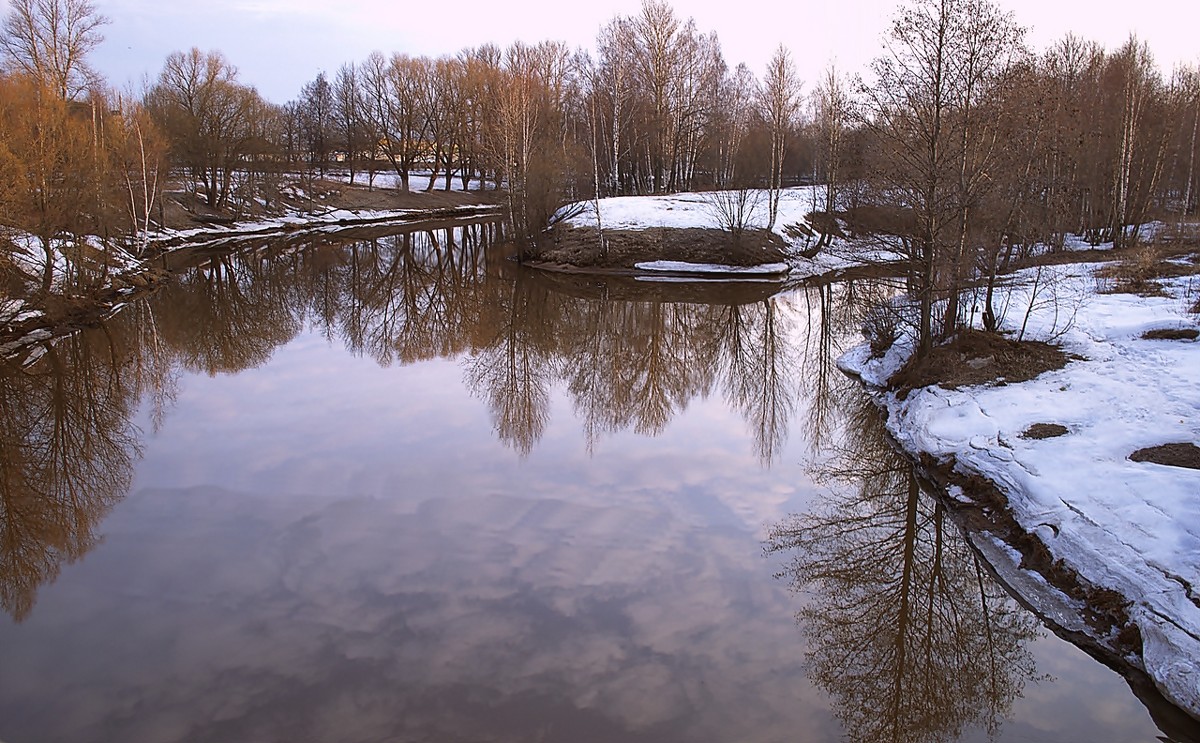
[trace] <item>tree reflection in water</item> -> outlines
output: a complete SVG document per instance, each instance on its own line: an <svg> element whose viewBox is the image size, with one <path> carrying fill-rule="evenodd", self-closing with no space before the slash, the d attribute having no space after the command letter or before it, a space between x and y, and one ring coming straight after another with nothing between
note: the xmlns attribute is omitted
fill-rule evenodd
<svg viewBox="0 0 1200 743"><path fill-rule="evenodd" d="M521 456L529 454L547 429L554 389L564 391L581 421L588 447L621 430L656 436L695 399L719 393L743 416L756 454L768 465L780 454L803 384L814 384L817 398L827 399L835 291L827 287L780 299L771 286L695 287L604 284L595 295L508 266L488 250L497 233L489 224L389 234L357 234L354 240L310 237L255 246L207 259L145 301L138 302L97 329L52 346L35 366L10 373L0 392L5 422L3 448L4 607L16 616L28 614L37 586L54 577L60 563L88 551L99 519L126 492L139 445L129 415L145 399L156 427L171 404L180 370L211 375L236 372L266 363L276 350L309 328L384 366L435 358L459 358L468 388L488 405L497 437ZM796 341L805 325L820 328L817 354L811 332L803 350Z"/></svg>
<svg viewBox="0 0 1200 743"><path fill-rule="evenodd" d="M624 430L652 436L661 432L693 399L707 397L719 388L744 416L761 459L770 464L786 437L789 418L794 409L793 372L797 362L790 334L779 325L791 322L772 299L746 305L676 303L659 300L624 300L579 298L548 291L538 284L517 280L498 298L489 340L473 351L466 363L468 384L489 402L499 438L524 455L531 451L547 422L551 386L561 382L570 396L577 418L582 421L589 448L603 436Z"/></svg>
<svg viewBox="0 0 1200 743"><path fill-rule="evenodd" d="M154 347L136 342L145 314L135 310L108 332L75 335L47 348L39 360L23 368L4 368L0 382L0 607L19 621L31 613L39 586L56 579L63 563L76 560L95 546L97 525L128 490L140 445L129 416L145 392L158 410L168 404L174 386L170 367L154 356Z"/></svg>
<svg viewBox="0 0 1200 743"><path fill-rule="evenodd" d="M817 510L785 519L770 530L766 549L792 557L783 575L810 601L797 616L809 644L810 675L816 684L830 694L848 740L955 741L968 728L980 727L993 734L1036 671L1025 644L1039 635L1037 619L1017 605L986 573L978 557L950 522L943 504L923 493L910 464L890 446L878 411L862 393L850 394L845 401L850 410L843 440L817 475L836 489Z"/></svg>

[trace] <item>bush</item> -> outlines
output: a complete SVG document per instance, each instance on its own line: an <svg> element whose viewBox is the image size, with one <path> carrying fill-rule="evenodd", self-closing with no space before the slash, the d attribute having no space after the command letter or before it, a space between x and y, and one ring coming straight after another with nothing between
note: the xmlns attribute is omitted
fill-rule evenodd
<svg viewBox="0 0 1200 743"><path fill-rule="evenodd" d="M889 303L884 303L873 307L867 312L862 329L863 334L869 342L871 353L871 358L880 358L893 346L900 336L900 318L895 307Z"/></svg>

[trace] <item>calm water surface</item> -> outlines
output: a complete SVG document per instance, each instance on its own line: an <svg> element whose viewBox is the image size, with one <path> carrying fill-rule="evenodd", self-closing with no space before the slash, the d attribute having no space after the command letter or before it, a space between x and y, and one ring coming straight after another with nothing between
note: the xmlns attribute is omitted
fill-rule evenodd
<svg viewBox="0 0 1200 743"><path fill-rule="evenodd" d="M870 288L848 284L777 292L769 285L705 288L525 275L487 254L484 229L269 247L209 263L95 331L59 343L26 373L9 373L3 385L3 500L0 504L0 741L215 741L1154 741L1160 732L1120 678L1048 632L993 583L947 516L888 447L871 407L830 362L855 331L855 307Z"/></svg>

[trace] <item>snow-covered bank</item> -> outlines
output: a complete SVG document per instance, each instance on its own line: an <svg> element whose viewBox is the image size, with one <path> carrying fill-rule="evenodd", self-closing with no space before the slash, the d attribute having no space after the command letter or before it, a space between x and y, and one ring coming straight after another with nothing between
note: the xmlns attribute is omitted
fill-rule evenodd
<svg viewBox="0 0 1200 743"><path fill-rule="evenodd" d="M260 237L276 233L293 234L306 231L320 233L357 225L384 225L436 219L453 219L486 216L500 213L500 206L481 204L429 209L366 210L338 209L287 214L283 216L225 224L216 224L182 230L167 229L151 233L147 238L152 246L173 246L244 237Z"/></svg>
<svg viewBox="0 0 1200 743"><path fill-rule="evenodd" d="M1142 337L1147 331L1197 327L1190 310L1200 290L1200 279L1193 276L1162 281L1168 298L1097 293L1096 264L1077 264L1041 270L1039 295L1032 292L1034 270L1021 273L1007 294L1006 328L1017 331L1026 322L1026 338L1052 340L1079 359L1027 382L949 389L933 386L913 391L905 397L877 388L875 397L888 412L888 428L903 448L915 458L925 454L954 465L957 474L982 476L1000 488L1019 527L1040 539L1055 560L1093 587L1115 591L1127 601L1126 613L1140 633L1141 655L1126 653L1125 660L1144 669L1167 698L1200 718L1200 501L1200 470L1131 461L1129 456L1141 448L1177 442L1200 443L1200 344L1194 340L1153 340ZM1021 565L1021 556L991 534L975 536L1015 590L1070 632L1081 633L1118 653L1125 645L1113 634L1100 633L1085 620L1085 607ZM877 385L903 362L912 345L902 343L881 358L871 358L868 345L858 347L839 360L840 367ZM1067 434L1042 440L1021 436L1035 423L1061 424Z"/></svg>
<svg viewBox="0 0 1200 743"><path fill-rule="evenodd" d="M499 207L484 204L422 209L384 210L331 209L321 212L288 214L280 217L179 230L160 230L145 236L145 246L140 257L135 257L118 244L90 236L82 240L93 251L96 261L103 260L107 266L106 285L90 287L84 296L72 297L75 306L69 319L48 314L44 307L36 306L19 297L0 299L0 358L12 357L50 338L69 334L79 327L94 324L111 315L140 294L153 289L169 273L159 266L162 255L188 249L234 249L275 239L302 240L308 236L329 235L356 228L399 228L409 224L419 229L422 222L443 225L453 220L469 220L499 215ZM9 256L15 266L31 279L39 276L46 262L46 254L39 240L26 234L9 237L14 247ZM56 251L55 286L60 286L68 268L61 251Z"/></svg>

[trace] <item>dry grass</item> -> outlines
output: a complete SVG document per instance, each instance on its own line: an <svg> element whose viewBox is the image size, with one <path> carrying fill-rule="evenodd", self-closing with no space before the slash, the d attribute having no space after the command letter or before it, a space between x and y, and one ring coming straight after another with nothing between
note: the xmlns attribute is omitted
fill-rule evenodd
<svg viewBox="0 0 1200 743"><path fill-rule="evenodd" d="M1105 266L1098 271L1096 275L1103 282L1100 288L1101 293L1116 294L1135 294L1141 296L1167 296L1164 290L1157 280L1161 277L1161 269L1164 263L1158 250L1153 246L1147 246L1137 250L1125 259Z"/></svg>
<svg viewBox="0 0 1200 743"><path fill-rule="evenodd" d="M894 389L906 391L935 384L950 389L966 386L994 383L1004 384L1029 380L1047 371L1063 368L1071 358L1058 347L1039 341L1016 341L997 334L974 330L966 330L960 332L949 342L935 348L927 357L910 361L889 382Z"/></svg>
<svg viewBox="0 0 1200 743"><path fill-rule="evenodd" d="M1200 254L1192 253L1179 254L1177 245L1175 250L1169 250L1162 244L1156 243L1131 250L1122 260L1111 263L1098 271L1097 276L1101 281L1100 292L1109 294L1126 293L1144 296L1169 296L1159 282L1160 280L1200 274Z"/></svg>
<svg viewBox="0 0 1200 743"><path fill-rule="evenodd" d="M1140 338L1150 340L1194 340L1200 336L1200 330L1193 328L1168 328L1146 331Z"/></svg>

